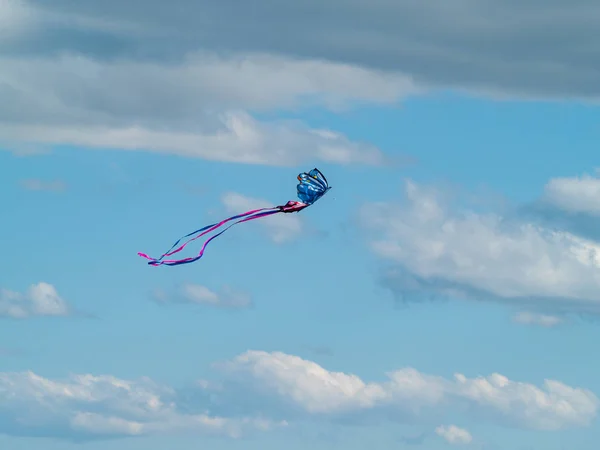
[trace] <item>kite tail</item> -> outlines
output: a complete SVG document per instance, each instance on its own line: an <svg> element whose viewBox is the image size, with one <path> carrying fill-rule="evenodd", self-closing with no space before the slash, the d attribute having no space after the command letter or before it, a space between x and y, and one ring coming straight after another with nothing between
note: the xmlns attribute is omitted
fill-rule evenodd
<svg viewBox="0 0 600 450"><path fill-rule="evenodd" d="M208 243L223 233L236 224L283 212L281 206L271 208L264 208L252 210L246 212L226 219L220 222L210 225L204 227L180 238L171 248L168 252L164 253L159 259L153 258L144 253L138 252L138 255L149 260L148 264L153 266L166 265L172 266L190 263L196 261L202 257ZM191 257L178 260L163 260L164 257L172 255L182 250L187 244L233 220L242 218L231 224L221 231L207 240L196 257ZM194 235L200 233L187 241L177 248L173 250L183 239Z"/></svg>

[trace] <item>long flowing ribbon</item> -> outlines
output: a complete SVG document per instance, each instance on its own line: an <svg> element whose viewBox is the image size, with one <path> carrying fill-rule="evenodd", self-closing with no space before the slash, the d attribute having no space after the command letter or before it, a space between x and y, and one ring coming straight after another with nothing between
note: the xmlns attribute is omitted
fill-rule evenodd
<svg viewBox="0 0 600 450"><path fill-rule="evenodd" d="M208 243L226 231L233 226L237 224L279 213L286 212L280 207L264 208L251 210L241 214L230 217L214 224L209 225L186 235L177 240L170 249L159 258L153 258L142 252L138 252L138 255L149 260L148 264L154 266L165 265L172 266L191 263L200 259L203 255ZM221 231L207 240L203 245L199 253L196 257L190 257L177 260L163 260L164 257L170 256L181 251L189 243L235 219L242 219L231 224ZM194 236L178 247L177 249L173 250L182 240L190 236Z"/></svg>

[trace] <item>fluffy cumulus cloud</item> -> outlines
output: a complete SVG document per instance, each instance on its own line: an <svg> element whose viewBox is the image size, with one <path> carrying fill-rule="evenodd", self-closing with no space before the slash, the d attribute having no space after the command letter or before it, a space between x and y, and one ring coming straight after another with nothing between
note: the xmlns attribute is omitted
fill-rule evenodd
<svg viewBox="0 0 600 450"><path fill-rule="evenodd" d="M597 176L583 175L579 177L561 177L552 179L546 184L542 201L556 208L572 214L585 214L593 216L600 216L600 180Z"/></svg>
<svg viewBox="0 0 600 450"><path fill-rule="evenodd" d="M526 306L530 309L552 309L556 311L600 312L600 248L598 244L568 232L549 229L515 218L455 208L434 188L419 185L409 180L405 185L405 202L396 204L378 203L365 205L363 212L368 219L365 223L375 232L370 244L372 250L395 266L384 276L384 283L406 301L419 300L436 295L497 300Z"/></svg>
<svg viewBox="0 0 600 450"><path fill-rule="evenodd" d="M154 300L161 304L178 303L213 306L219 308L238 309L247 308L252 306L252 300L248 293L225 286L218 292L210 289L206 286L190 283L186 283L177 288L174 293L170 293L163 290L157 290L154 294Z"/></svg>
<svg viewBox="0 0 600 450"><path fill-rule="evenodd" d="M446 426L442 425L435 429L435 433L451 444L457 445L460 444L469 444L473 441L471 434L466 430L453 425Z"/></svg>
<svg viewBox="0 0 600 450"><path fill-rule="evenodd" d="M0 317L20 318L21 319L36 316L66 316L73 312L72 308L59 294L54 286L44 282L40 282L29 287L25 293L21 293L6 289L0 289Z"/></svg>
<svg viewBox="0 0 600 450"><path fill-rule="evenodd" d="M519 212L529 220L542 224L548 228L568 230L573 233L595 241L600 242L600 204L599 200L600 188L600 179L598 175L600 173L597 168L594 174L585 173L573 176L563 176L550 179L545 185L541 196L533 201L521 206Z"/></svg>
<svg viewBox="0 0 600 450"><path fill-rule="evenodd" d="M387 374L387 381L370 382L350 373L332 372L311 361L279 352L248 351L230 360L214 364L219 382L200 380L190 387L180 389L158 384L150 379L126 380L107 375L73 375L67 379L53 380L31 372L0 373L0 431L7 434L45 436L83 440L165 433L196 433L235 437L285 426L296 421L338 419L343 416L360 419L406 421L428 423L445 415L455 417L466 414L473 418L539 430L554 430L587 425L597 414L598 398L587 390L568 386L558 381L546 380L542 387L510 380L498 374L473 379L457 373L453 379L424 374L412 368L405 368ZM464 430L451 426L438 428L437 432L451 443L467 442L470 435Z"/></svg>
<svg viewBox="0 0 600 450"><path fill-rule="evenodd" d="M413 368L404 368L387 374L387 382L368 382L353 374L329 371L314 362L296 356L277 352L249 351L217 366L238 383L260 393L262 399L276 399L289 406L289 411L302 411L309 415L323 418L329 416L371 414L375 417L422 419L438 415L445 411L453 416L464 412L474 417L483 417L515 426L543 430L553 430L587 425L596 416L599 404L598 398L588 390L571 387L554 380L546 380L542 387L523 382L513 381L499 374L483 377L469 378L462 374L456 374L453 380L422 373Z"/></svg>
<svg viewBox="0 0 600 450"><path fill-rule="evenodd" d="M286 422L274 423L259 417L230 419L204 413L190 413L179 410L176 400L176 391L170 387L160 385L149 379L125 380L111 376L75 375L66 380L51 380L31 372L17 373L0 373L0 431L7 434L45 436L72 439L90 439L124 437L164 433L186 432L237 437L254 430L267 430L273 427L283 426Z"/></svg>
<svg viewBox="0 0 600 450"><path fill-rule="evenodd" d="M268 220L258 220L257 223L267 229L269 237L276 243L284 243L298 236L302 231L302 222L299 216L292 214L279 214L269 218ZM228 192L222 196L222 201L228 211L237 214L242 211L271 207L273 204L266 200L249 197L233 192Z"/></svg>

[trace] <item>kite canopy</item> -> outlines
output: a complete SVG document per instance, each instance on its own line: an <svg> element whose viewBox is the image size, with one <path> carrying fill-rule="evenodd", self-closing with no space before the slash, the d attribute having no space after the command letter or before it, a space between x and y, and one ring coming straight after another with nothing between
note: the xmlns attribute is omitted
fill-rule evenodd
<svg viewBox="0 0 600 450"><path fill-rule="evenodd" d="M297 186L297 194L301 202L293 201L289 201L284 205L272 207L256 209L239 214L223 220L217 223L209 225L186 235L175 242L171 249L158 258L154 258L144 253L139 252L138 255L149 260L148 264L153 266L166 265L172 266L191 263L196 261L202 257L207 245L214 239L222 234L234 225L245 222L280 213L296 213L306 208L311 205L328 192L331 188L323 174L316 168L307 173L305 172L298 175L297 178L300 182ZM236 219L239 219L232 223L208 239L203 245L197 256L174 260L165 260L164 258L179 252L189 243L211 232ZM186 238L190 238L181 245L181 241Z"/></svg>
<svg viewBox="0 0 600 450"><path fill-rule="evenodd" d="M329 187L327 180L323 174L316 168L314 168L309 172L299 174L297 178L300 182L297 186L298 197L304 204L311 205L324 195L332 187Z"/></svg>

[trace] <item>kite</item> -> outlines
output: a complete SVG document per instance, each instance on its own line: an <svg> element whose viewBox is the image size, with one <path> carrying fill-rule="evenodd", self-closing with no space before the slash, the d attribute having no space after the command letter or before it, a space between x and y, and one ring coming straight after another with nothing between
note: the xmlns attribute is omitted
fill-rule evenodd
<svg viewBox="0 0 600 450"><path fill-rule="evenodd" d="M297 177L299 182L297 186L297 195L300 201L289 201L284 205L267 208L255 209L228 218L214 224L209 225L186 235L177 240L170 250L165 253L159 258L153 258L144 253L138 252L138 255L149 260L148 265L157 266L163 265L174 266L191 263L198 260L202 257L207 246L211 241L222 234L234 225L280 213L296 213L310 206L322 197L331 189L324 175L316 168L308 172L300 173ZM176 260L172 259L163 259L181 251L189 243L207 234L236 219L240 219L232 223L216 234L206 240L197 256L180 259ZM185 238L190 238L179 247L177 247Z"/></svg>

